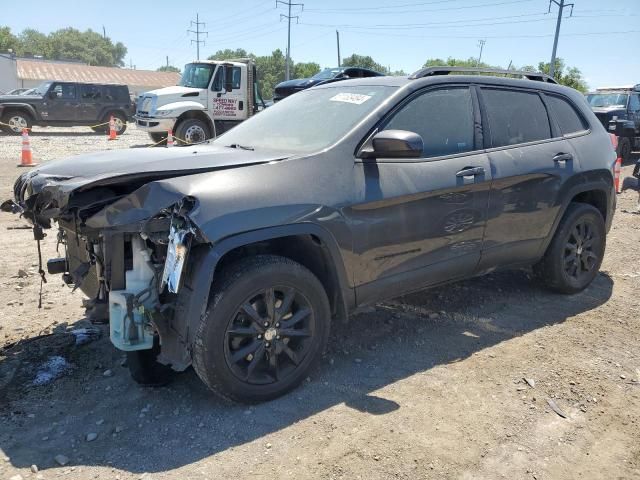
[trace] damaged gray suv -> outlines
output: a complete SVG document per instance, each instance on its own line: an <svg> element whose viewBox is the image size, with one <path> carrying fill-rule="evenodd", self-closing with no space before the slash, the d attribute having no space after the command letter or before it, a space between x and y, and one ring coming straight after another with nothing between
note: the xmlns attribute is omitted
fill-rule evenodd
<svg viewBox="0 0 640 480"><path fill-rule="evenodd" d="M576 293L588 286L599 270L615 205L612 169L616 156L609 136L578 91L561 86L543 74L491 71L489 75L459 75L455 68L429 68L407 77L381 77L346 81L306 90L282 101L207 144L178 148L111 151L51 162L22 175L15 184L15 198L2 206L31 220L36 241L43 239L45 229L56 228L67 255L48 261L48 269L96 301L108 305L111 342L128 353L134 379L144 383L161 383L170 370L181 371L192 365L205 384L223 397L248 402L269 400L294 388L306 377L327 344L331 323L346 316L356 307L417 290L505 268L532 266L544 283L557 292Z"/></svg>

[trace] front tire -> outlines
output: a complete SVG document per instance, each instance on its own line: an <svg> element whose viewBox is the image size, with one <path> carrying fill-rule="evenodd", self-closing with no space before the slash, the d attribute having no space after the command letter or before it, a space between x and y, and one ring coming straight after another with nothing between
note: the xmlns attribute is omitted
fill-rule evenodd
<svg viewBox="0 0 640 480"><path fill-rule="evenodd" d="M2 122L9 126L2 126L3 130L10 134L15 135L21 135L24 128L31 130L33 124L33 120L29 114L19 111L8 111L2 118Z"/></svg>
<svg viewBox="0 0 640 480"><path fill-rule="evenodd" d="M175 134L180 145L201 143L211 138L212 135L208 126L204 121L194 118L190 118L180 122L176 129Z"/></svg>
<svg viewBox="0 0 640 480"><path fill-rule="evenodd" d="M152 349L146 350L131 351L126 353L127 359L127 364L133 379L140 385L152 387L158 387L168 384L172 379L175 373L170 367L159 363L156 359L160 352L160 346L158 336L154 340L154 344Z"/></svg>
<svg viewBox="0 0 640 480"><path fill-rule="evenodd" d="M560 293L569 294L578 293L587 287L597 275L603 259L606 243L606 230L604 220L599 210L589 204L579 203L571 203L567 209L549 246L542 260L534 268L545 285L552 290Z"/></svg>
<svg viewBox="0 0 640 480"><path fill-rule="evenodd" d="M110 112L106 117L105 122L109 122L112 115L114 120L116 135L119 136L125 133L127 126L127 120L125 116L121 113L117 112ZM106 132L109 132L110 126L106 124L104 127Z"/></svg>
<svg viewBox="0 0 640 480"><path fill-rule="evenodd" d="M321 283L307 268L287 258L269 255L260 255L245 259L229 267L215 283L206 314L201 321L194 343L192 360L195 371L207 386L218 395L235 401L251 403L266 401L283 395L301 383L319 360L328 340L330 324L330 308L326 293Z"/></svg>

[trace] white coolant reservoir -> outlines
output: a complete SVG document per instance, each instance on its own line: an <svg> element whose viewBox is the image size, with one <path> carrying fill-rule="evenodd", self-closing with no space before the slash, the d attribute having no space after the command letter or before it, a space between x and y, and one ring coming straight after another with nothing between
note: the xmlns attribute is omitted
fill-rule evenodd
<svg viewBox="0 0 640 480"><path fill-rule="evenodd" d="M119 349L127 351L150 349L153 345L153 332L147 324L148 320L145 311L152 308L157 302L157 288L155 280L155 271L151 262L150 252L140 236L134 235L131 240L133 268L125 272L126 286L125 290L112 290L109 294L110 338L113 344Z"/></svg>

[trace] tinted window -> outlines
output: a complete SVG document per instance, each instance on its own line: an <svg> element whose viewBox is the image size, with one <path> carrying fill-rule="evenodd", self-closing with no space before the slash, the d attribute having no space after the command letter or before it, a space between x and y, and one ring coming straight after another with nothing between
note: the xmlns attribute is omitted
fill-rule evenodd
<svg viewBox="0 0 640 480"><path fill-rule="evenodd" d="M640 110L640 96L636 94L632 95L631 96L629 102L629 110L634 112Z"/></svg>
<svg viewBox="0 0 640 480"><path fill-rule="evenodd" d="M491 89L482 89L483 99L489 123L491 143L493 147L506 146L551 138L551 132L548 118L545 107L537 93L533 93L518 91Z"/></svg>
<svg viewBox="0 0 640 480"><path fill-rule="evenodd" d="M473 150L474 146L473 113L473 105L469 88L454 88L427 92L412 100L397 113L386 126L385 129L391 129L411 131L423 136L424 148L423 158L454 154Z"/></svg>
<svg viewBox="0 0 640 480"><path fill-rule="evenodd" d="M104 99L110 102L117 101L128 101L129 97L127 88L123 86L111 86L107 85L107 86L102 87L104 92Z"/></svg>
<svg viewBox="0 0 640 480"><path fill-rule="evenodd" d="M101 94L99 87L91 85L84 85L79 88L82 100L96 100L100 98Z"/></svg>
<svg viewBox="0 0 640 480"><path fill-rule="evenodd" d="M573 106L566 100L555 96L554 96L546 96L547 100L553 115L562 133L566 135L572 133L582 131L588 128Z"/></svg>
<svg viewBox="0 0 640 480"><path fill-rule="evenodd" d="M58 98L65 99L76 99L76 86L68 84L57 84L53 89L54 92L56 92Z"/></svg>

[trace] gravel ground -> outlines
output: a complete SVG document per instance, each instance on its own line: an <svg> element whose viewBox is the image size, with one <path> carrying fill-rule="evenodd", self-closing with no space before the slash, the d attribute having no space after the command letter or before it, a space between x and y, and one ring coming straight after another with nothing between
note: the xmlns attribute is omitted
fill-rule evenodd
<svg viewBox="0 0 640 480"><path fill-rule="evenodd" d="M107 329L70 333L74 329L90 327L81 308L82 295L65 287L53 276L44 287L42 310L37 309L38 283L35 244L24 220L7 214L0 214L0 238L4 239L0 280L0 479L37 478L168 479L266 478L423 479L625 479L640 478L640 331L638 319L640 276L640 215L633 214L638 194L621 193L602 271L589 289L575 296L553 295L538 286L525 271L499 273L381 303L352 317L347 325L334 325L328 353L320 368L298 390L276 401L252 407L227 404L210 395L192 371L178 375L170 387L141 389L130 378L121 354L109 345ZM35 129L32 138L35 161L44 162L88 151L148 146L148 138L133 127L115 143L86 129ZM19 173L20 138L0 135L0 199L10 198L13 181ZM43 243L45 259L55 255L55 238L51 234Z"/></svg>

